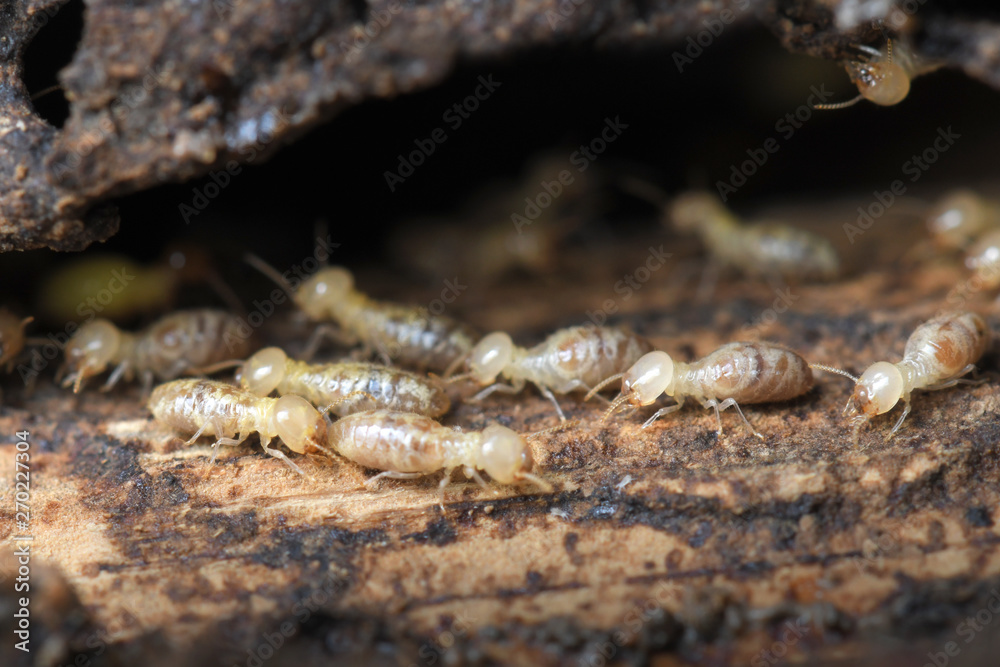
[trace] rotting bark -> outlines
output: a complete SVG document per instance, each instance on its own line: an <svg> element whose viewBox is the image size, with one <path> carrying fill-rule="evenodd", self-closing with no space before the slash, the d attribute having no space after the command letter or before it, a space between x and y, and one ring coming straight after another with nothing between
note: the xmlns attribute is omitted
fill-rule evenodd
<svg viewBox="0 0 1000 667"><path fill-rule="evenodd" d="M889 4L881 1L660 0L653 2L590 1L580 4L542 0L484 3L434 1L417 5L380 1L361 5L347 1L274 3L269 0L217 0L194 3L133 4L110 0L88 1L83 40L61 79L71 105L69 118L61 130L49 126L33 112L21 79L21 58L25 47L61 2L51 0L3 0L0 27L6 39L0 52L0 252L43 247L73 251L113 235L119 226L113 197L198 176L230 163L261 159L347 108L370 98L391 98L440 83L459 60L510 55L531 47L573 42L611 48L644 44L675 44L704 29L704 21L732 11L731 26L760 20L776 33L787 48L826 58L843 58L852 43L877 41L879 32L866 23L844 26L844 18L875 16ZM922 26L911 20L901 28L914 33L919 49L1000 88L998 25L966 16L960 20L930 13ZM352 47L365 37L364 26L374 20L378 35L360 49Z"/></svg>

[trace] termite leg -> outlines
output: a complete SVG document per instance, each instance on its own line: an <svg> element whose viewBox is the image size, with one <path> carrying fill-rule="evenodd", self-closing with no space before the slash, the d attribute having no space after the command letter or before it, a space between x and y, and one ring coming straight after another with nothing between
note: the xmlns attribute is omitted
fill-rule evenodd
<svg viewBox="0 0 1000 667"><path fill-rule="evenodd" d="M549 400L554 406L561 422L567 422L566 417L552 391L547 387L540 385L536 385L540 393Z"/></svg>
<svg viewBox="0 0 1000 667"><path fill-rule="evenodd" d="M308 479L312 479L303 471L282 452L276 448L272 448L262 442L262 449L268 454L273 457L280 459L291 468L300 475ZM226 445L231 443L222 443Z"/></svg>
<svg viewBox="0 0 1000 667"><path fill-rule="evenodd" d="M417 472L413 473L407 473L392 471L384 471L372 477L365 481L365 486L373 486L380 478L401 479L416 479L425 476L426 473L421 473Z"/></svg>
<svg viewBox="0 0 1000 667"><path fill-rule="evenodd" d="M953 377L936 384L926 387L924 389L930 391L948 388L961 384L978 385L986 381L985 378L973 380L962 377L976 368L971 364L964 368Z"/></svg>
<svg viewBox="0 0 1000 667"><path fill-rule="evenodd" d="M904 399L904 408L902 414L887 437L887 441L892 438L901 427L905 419L911 410L911 403L908 397Z"/></svg>
<svg viewBox="0 0 1000 667"><path fill-rule="evenodd" d="M249 435L245 434L238 438L219 437L213 444L213 455L210 461L210 466L214 465L219 451L219 447L224 445L227 446L239 446Z"/></svg>
<svg viewBox="0 0 1000 667"><path fill-rule="evenodd" d="M706 403L706 407L714 407L718 426L718 433L720 437L723 431L720 412L730 407L734 407L745 425L753 435L762 440L765 439L763 435L756 431L746 418L742 410L733 398L728 398L720 403L713 398Z"/></svg>
<svg viewBox="0 0 1000 667"><path fill-rule="evenodd" d="M309 361L317 353L324 339L329 339L339 344L346 346L353 345L356 341L337 326L330 324L320 324L315 329L308 340L305 348L302 354L302 360Z"/></svg>
<svg viewBox="0 0 1000 667"><path fill-rule="evenodd" d="M467 400L471 402L479 402L481 401L493 393L497 392L513 394L517 393L521 390L512 386L498 382L485 388Z"/></svg>
<svg viewBox="0 0 1000 667"><path fill-rule="evenodd" d="M463 471L467 478L474 480L482 489L486 490L490 489L488 485L476 469L470 466L466 466ZM450 474L445 478L450 480Z"/></svg>
<svg viewBox="0 0 1000 667"><path fill-rule="evenodd" d="M129 363L127 360L120 363L113 371L106 382L101 389L102 392L106 392L112 389L114 386L129 369Z"/></svg>
<svg viewBox="0 0 1000 667"><path fill-rule="evenodd" d="M660 409L642 424L642 428L646 428L658 419L663 416L680 410L683 404L683 400L681 400L674 405L668 406Z"/></svg>

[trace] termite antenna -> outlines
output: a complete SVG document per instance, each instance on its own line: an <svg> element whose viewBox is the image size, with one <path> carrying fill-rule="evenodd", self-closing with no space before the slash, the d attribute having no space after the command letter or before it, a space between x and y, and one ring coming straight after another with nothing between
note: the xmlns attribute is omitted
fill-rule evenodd
<svg viewBox="0 0 1000 667"><path fill-rule="evenodd" d="M467 359L473 351L470 349L451 362L445 370L443 376L446 379L451 377L451 374L455 372ZM458 376L459 378L463 379L471 376L471 373L468 373ZM448 380L446 381L450 382L453 380Z"/></svg>
<svg viewBox="0 0 1000 667"><path fill-rule="evenodd" d="M554 491L554 486L540 477L531 473L522 472L517 474L516 475L516 479L530 482L537 486L542 493L550 493Z"/></svg>
<svg viewBox="0 0 1000 667"><path fill-rule="evenodd" d="M468 379L472 377L472 373L470 372L465 373L448 377L443 381L447 384L451 384L462 381Z"/></svg>
<svg viewBox="0 0 1000 667"><path fill-rule="evenodd" d="M192 375L210 375L226 369L239 366L246 362L245 360L239 359L232 359L219 362L206 366L198 368L192 368L186 371Z"/></svg>
<svg viewBox="0 0 1000 667"><path fill-rule="evenodd" d="M844 102L827 104L816 104L811 108L818 110L836 110L850 107L856 104L864 98L860 93L858 96L850 100Z"/></svg>
<svg viewBox="0 0 1000 667"><path fill-rule="evenodd" d="M621 394L612 402L602 417L601 421L606 422L610 417L623 403L627 402L628 398L626 394Z"/></svg>
<svg viewBox="0 0 1000 667"><path fill-rule="evenodd" d="M33 101L58 90L62 90L62 86L59 84L55 84L39 91L35 93L30 96L30 100Z"/></svg>
<svg viewBox="0 0 1000 667"><path fill-rule="evenodd" d="M841 375L850 379L857 384L858 379L859 378L841 369L820 364L809 364L810 368Z"/></svg>
<svg viewBox="0 0 1000 667"><path fill-rule="evenodd" d="M625 373L618 373L603 380L591 389L585 396L583 400L587 401L608 385L622 377Z"/></svg>
<svg viewBox="0 0 1000 667"><path fill-rule="evenodd" d="M259 257L252 253L246 253L244 259L248 264L259 271L278 285L295 302L296 296L292 291L286 279L272 266Z"/></svg>

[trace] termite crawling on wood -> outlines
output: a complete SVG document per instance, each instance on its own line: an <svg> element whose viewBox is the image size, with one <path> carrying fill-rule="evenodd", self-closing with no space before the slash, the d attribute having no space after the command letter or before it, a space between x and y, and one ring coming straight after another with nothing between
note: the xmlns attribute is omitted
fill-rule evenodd
<svg viewBox="0 0 1000 667"><path fill-rule="evenodd" d="M368 480L369 484L380 478L409 479L417 478L445 469L445 474L440 486L442 493L455 468L461 468L468 477L485 487L485 483L478 471L483 470L495 481L505 485L531 481L544 492L552 491L552 486L532 473L533 461L530 447L523 437L506 427L494 423L480 432L462 432L444 426L426 416L382 410L352 414L328 425L328 446L346 458L365 467L385 471Z"/></svg>
<svg viewBox="0 0 1000 667"><path fill-rule="evenodd" d="M656 186L637 179L627 178L621 183L628 192L663 210L663 223L671 225L677 231L698 236L713 259L723 265L732 267L747 275L758 276L779 276L789 280L828 281L838 277L840 266L838 254L830 242L823 237L787 224L766 221L743 223L711 193L700 191L682 193L672 199Z"/></svg>
<svg viewBox="0 0 1000 667"><path fill-rule="evenodd" d="M483 338L472 350L466 362L468 373L451 379L455 380L470 377L479 384L489 386L474 396L472 400L480 400L494 392L519 393L529 381L555 406L561 421L565 421L565 416L553 393L564 394L575 391L587 391L610 375L622 372L653 347L645 338L625 330L613 327L600 327L587 325L561 329L530 349L516 346L509 335L503 332L494 332Z"/></svg>
<svg viewBox="0 0 1000 667"><path fill-rule="evenodd" d="M880 361L869 366L858 378L838 369L817 365L813 367L841 374L855 381L854 391L845 409L845 413L853 430L853 442L857 444L861 427L873 417L888 412L902 400L904 407L903 411L889 435L890 439L900 429L911 408L911 394L915 389L934 390L951 387L963 381L962 377L974 369L974 365L985 352L991 341L991 332L983 319L975 313L964 311L939 315L919 326L907 340L902 361L894 363Z"/></svg>
<svg viewBox="0 0 1000 667"><path fill-rule="evenodd" d="M63 371L69 371L62 386L72 386L77 393L86 379L103 372L110 366L115 367L102 389L108 390L122 378L131 379L136 373L140 376L147 392L154 378L169 380L186 373L195 374L208 371L211 367L233 358L243 358L249 353L250 341L245 335L242 320L227 312L211 309L196 309L187 311L179 311L164 317L138 333L123 331L107 320L96 319L82 325L67 344Z"/></svg>
<svg viewBox="0 0 1000 667"><path fill-rule="evenodd" d="M478 335L472 328L446 316L432 314L427 309L374 300L355 289L353 273L342 267L324 267L288 294L295 303L311 321L333 320L340 330L372 350L384 353L395 363L420 370L443 372L472 348ZM287 282L275 269L255 256L247 255L246 261L287 290ZM307 348L306 358L311 356L322 336L336 336L336 329L320 325Z"/></svg>
<svg viewBox="0 0 1000 667"><path fill-rule="evenodd" d="M696 399L706 408L714 408L720 436L722 432L721 410L734 407L749 430L758 438L764 437L748 423L739 405L783 401L803 395L812 388L814 381L809 365L799 354L783 347L763 342L735 342L723 346L705 357L689 364L675 361L664 351L654 351L645 355L623 374L610 377L592 390L591 394L602 386L621 378L621 395L615 399L605 414L605 420L625 402L636 408L652 404L661 395L671 396L677 403L659 410L643 424L644 429L663 415L679 410L687 397Z"/></svg>
<svg viewBox="0 0 1000 667"><path fill-rule="evenodd" d="M442 415L450 409L450 400L438 381L406 371L377 364L361 362L345 362L322 364L311 364L289 358L281 348L269 347L258 351L243 363L238 374L240 385L258 395L265 396L276 390L280 395L291 394L299 395L319 407L332 406L330 411L341 417L364 410L383 409L414 413L435 417Z"/></svg>
<svg viewBox="0 0 1000 667"><path fill-rule="evenodd" d="M154 389L147 403L148 408L159 422L179 431L193 434L186 444L190 445L203 435L216 435L212 460L213 464L220 445L238 446L253 432L260 434L260 444L266 453L282 460L298 473L305 474L283 452L268 445L277 437L293 452L306 454L307 448L312 447L329 454L326 446L327 422L316 408L300 396L288 395L277 398L262 397L223 382L203 379L184 379L161 384Z"/></svg>

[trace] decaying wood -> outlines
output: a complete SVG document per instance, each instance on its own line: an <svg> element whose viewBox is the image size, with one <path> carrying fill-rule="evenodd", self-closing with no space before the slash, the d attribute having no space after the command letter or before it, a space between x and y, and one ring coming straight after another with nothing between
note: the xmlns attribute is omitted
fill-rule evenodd
<svg viewBox="0 0 1000 667"><path fill-rule="evenodd" d="M883 17L892 4L884 0L660 0L649 2L522 0L489 3L434 0L419 3L326 1L218 0L199 2L136 4L107 0L88 0L82 39L70 65L59 74L71 111L63 128L54 128L36 114L22 81L22 53L64 0L5 0L0 18L4 42L0 49L0 252L43 247L75 251L114 235L120 222L112 198L160 185L264 160L282 146L348 108L373 98L388 99L440 83L459 61L513 55L532 48L580 42L609 49L682 44L713 26L767 24L788 49L835 60L851 54L851 45L882 39L867 19ZM918 53L926 53L996 87L1000 86L1000 39L995 18L970 9L957 17L914 3L922 11L891 30L914 36Z"/></svg>
<svg viewBox="0 0 1000 667"><path fill-rule="evenodd" d="M724 436L717 438L713 413L692 405L643 431L638 415L600 423L603 404L560 399L573 423L532 439L538 472L558 487L552 494L455 482L443 510L437 506L436 475L421 481L385 481L372 490L362 484L372 473L342 460L299 459L313 479L302 479L252 444L223 452L213 468L207 443L191 447L150 419L135 387L74 397L43 379L30 397L9 377L0 414L0 466L13 471L12 433L28 428L32 445L32 584L60 594L32 589L33 628L50 649L46 664L70 664L80 654L92 664L586 664L703 661L719 664L777 664L784 659L919 664L954 640L962 655L950 664L979 664L996 649L997 615L966 643L958 624L984 610L1000 586L997 510L1000 494L1000 428L994 352L983 359L986 383L914 396L914 411L895 440L885 441L893 416L876 419L855 448L840 412L851 390L844 378L823 375L811 394L787 404L745 408L766 441L749 436L732 413L723 413ZM885 217L846 253L848 278L838 284L789 286L792 308L778 313L774 289L740 280L723 280L710 302L699 301L681 262L664 268L621 306L620 319L683 359L700 357L725 341L756 336L790 345L813 360L859 372L876 359L897 360L912 329L940 309L954 286L967 278L956 261L915 256L901 261L902 237L920 238L912 221ZM511 282L462 314L486 330L503 326L525 341L578 319L621 273L640 263L646 243L612 263L583 262L589 273L541 296L530 283ZM495 396L481 406L460 405L445 422L472 430L496 420L525 433L557 424L551 404L529 389L522 396ZM6 581L0 603L3 665L29 664L10 647L12 477L5 471L0 520ZM831 204L802 217L828 233L844 211ZM986 293L968 297L996 331L1000 322Z"/></svg>

